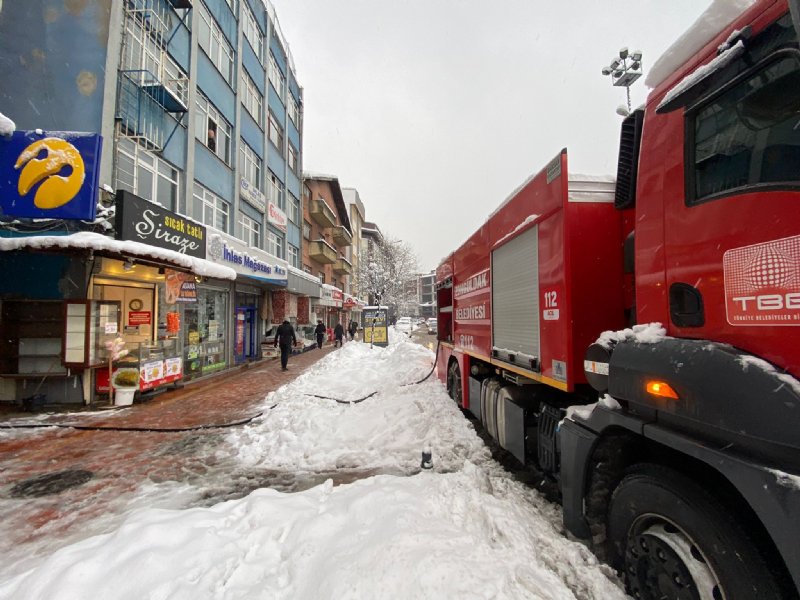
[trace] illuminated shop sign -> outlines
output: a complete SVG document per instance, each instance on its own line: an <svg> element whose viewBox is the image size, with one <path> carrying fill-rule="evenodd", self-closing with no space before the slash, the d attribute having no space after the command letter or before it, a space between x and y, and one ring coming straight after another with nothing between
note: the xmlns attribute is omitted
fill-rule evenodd
<svg viewBox="0 0 800 600"><path fill-rule="evenodd" d="M288 285L288 268L286 262L259 249L250 247L238 240L229 236L218 233L209 234L207 254L208 259L232 268L239 274L253 278L264 280L277 285Z"/></svg>
<svg viewBox="0 0 800 600"><path fill-rule="evenodd" d="M179 215L165 208L143 199L123 189L117 193L117 200L115 222L117 239L135 241L162 248L175 251L198 258L206 258L206 230L204 226Z"/></svg>
<svg viewBox="0 0 800 600"><path fill-rule="evenodd" d="M11 136L0 137L0 215L12 217L81 220L95 220L97 207L99 169L102 147L102 138L98 134L71 132L47 132L36 131L14 131Z"/></svg>

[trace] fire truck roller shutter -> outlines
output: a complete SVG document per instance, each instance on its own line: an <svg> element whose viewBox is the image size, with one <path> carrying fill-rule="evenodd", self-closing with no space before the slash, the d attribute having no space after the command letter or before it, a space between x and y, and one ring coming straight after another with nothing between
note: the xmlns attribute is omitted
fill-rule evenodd
<svg viewBox="0 0 800 600"><path fill-rule="evenodd" d="M492 299L493 347L498 350L499 359L508 360L508 353L515 354L521 353L540 359L540 320L539 297L538 256L538 226L534 226L492 252Z"/></svg>

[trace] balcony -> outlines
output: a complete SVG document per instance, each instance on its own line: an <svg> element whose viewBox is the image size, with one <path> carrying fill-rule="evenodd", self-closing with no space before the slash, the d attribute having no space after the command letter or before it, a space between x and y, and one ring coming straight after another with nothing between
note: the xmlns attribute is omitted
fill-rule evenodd
<svg viewBox="0 0 800 600"><path fill-rule="evenodd" d="M333 228L332 236L334 243L338 246L352 246L352 235L348 229L340 225Z"/></svg>
<svg viewBox="0 0 800 600"><path fill-rule="evenodd" d="M334 273L341 275L351 275L353 271L352 264L344 257L340 256L336 262L334 263L332 268Z"/></svg>
<svg viewBox="0 0 800 600"><path fill-rule="evenodd" d="M323 239L319 239L309 243L309 257L310 259L322 264L332 264L337 263L337 254L336 249L329 244Z"/></svg>
<svg viewBox="0 0 800 600"><path fill-rule="evenodd" d="M336 216L334 212L327 204L324 199L320 198L311 201L309 212L312 219L318 223L321 227L326 228L334 227L336 224Z"/></svg>

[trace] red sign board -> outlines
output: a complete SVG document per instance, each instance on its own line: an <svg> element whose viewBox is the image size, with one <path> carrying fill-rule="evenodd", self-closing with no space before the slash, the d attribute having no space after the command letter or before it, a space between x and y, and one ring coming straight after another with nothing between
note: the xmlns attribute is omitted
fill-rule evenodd
<svg viewBox="0 0 800 600"><path fill-rule="evenodd" d="M151 311L130 311L128 314L128 326L147 325L151 324L152 315Z"/></svg>

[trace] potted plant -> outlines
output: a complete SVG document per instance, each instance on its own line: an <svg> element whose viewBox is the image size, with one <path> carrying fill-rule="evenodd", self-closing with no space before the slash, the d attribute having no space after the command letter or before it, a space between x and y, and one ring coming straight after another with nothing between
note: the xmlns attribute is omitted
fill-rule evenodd
<svg viewBox="0 0 800 600"><path fill-rule="evenodd" d="M138 369L129 368L125 369L120 369L114 373L112 381L114 392L114 406L127 406L132 404L134 396L139 387L139 379L140 375Z"/></svg>

